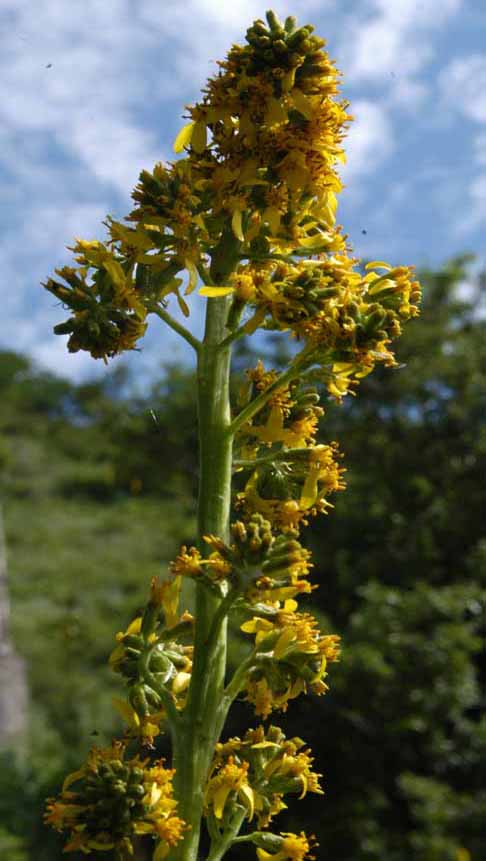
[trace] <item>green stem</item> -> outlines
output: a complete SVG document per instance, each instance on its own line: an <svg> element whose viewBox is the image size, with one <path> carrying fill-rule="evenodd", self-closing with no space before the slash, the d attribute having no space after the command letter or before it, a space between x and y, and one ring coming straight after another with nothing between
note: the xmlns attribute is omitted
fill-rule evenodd
<svg viewBox="0 0 486 861"><path fill-rule="evenodd" d="M212 841L210 850L207 861L220 861L234 841L239 831L247 813L246 809L242 807L237 810L230 823L227 829L221 836L219 840Z"/></svg>
<svg viewBox="0 0 486 861"><path fill-rule="evenodd" d="M232 842L234 843L253 842L256 838L261 837L261 832L256 831L237 837L235 837Z"/></svg>
<svg viewBox="0 0 486 861"><path fill-rule="evenodd" d="M204 788L221 726L219 710L223 695L226 664L226 618L218 612L224 598L212 593L201 585L196 585L195 637L192 679L174 750L174 764L176 771L174 783L179 814L188 825L185 838L176 848L171 856L178 861L196 861L197 857L204 796ZM208 299L205 336L198 355L198 407L200 450L200 464L198 514L198 533L200 550L204 550L203 536L210 533L228 541L231 489L232 455L232 439L228 431L230 422L229 381L231 348L220 349L221 342L227 333L228 297ZM210 635L216 616L219 632L217 638Z"/></svg>

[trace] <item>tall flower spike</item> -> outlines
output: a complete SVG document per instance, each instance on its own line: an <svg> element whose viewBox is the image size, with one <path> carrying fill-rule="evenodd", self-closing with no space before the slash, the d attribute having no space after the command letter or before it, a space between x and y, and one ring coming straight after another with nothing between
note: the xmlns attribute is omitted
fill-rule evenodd
<svg viewBox="0 0 486 861"><path fill-rule="evenodd" d="M300 28L291 16L281 23L272 11L249 27L244 45L234 45L209 81L174 144L180 159L142 171L133 194L134 210L121 222L108 218L106 242L78 240L72 249L75 265L62 267L45 285L70 314L54 331L68 336L69 351L85 350L103 360L137 347L153 313L194 348L198 358L197 391L200 448L197 547L183 546L166 581L153 580L145 608L118 637L109 663L126 685L126 698L114 702L127 723L130 744L148 747L166 725L173 744L175 774L158 761L125 756L125 742L92 751L86 764L67 779L60 797L49 802L47 822L68 834L67 851L113 853L116 861L127 861L133 852L133 839L145 835L156 840L154 860L196 861L200 852L200 827L205 815L211 844L207 858L220 861L236 842L253 842L259 861L306 861L313 858L313 839L301 834L246 830L267 828L292 793L322 792L310 753L299 738L288 739L275 727L255 729L221 744L219 738L228 710L241 694L264 719L302 693L324 694L328 665L339 657L339 636L321 633L315 617L299 609L298 599L312 591L310 554L300 545L299 532L311 516L328 512L333 494L344 489L338 445L317 440L323 392L339 401L379 364L396 367L392 344L405 322L417 314L420 290L412 269L377 260L361 267L336 220L344 137L351 118L339 94L340 74L310 24ZM260 329L292 338L292 357L283 370L266 369L261 362L251 369L234 404L230 382L232 343ZM207 317L201 341L167 310L175 300L183 317L190 316L186 296L194 293L200 278ZM252 641L231 678L227 680L227 623L235 618ZM182 577L195 581L197 619L178 610Z"/></svg>

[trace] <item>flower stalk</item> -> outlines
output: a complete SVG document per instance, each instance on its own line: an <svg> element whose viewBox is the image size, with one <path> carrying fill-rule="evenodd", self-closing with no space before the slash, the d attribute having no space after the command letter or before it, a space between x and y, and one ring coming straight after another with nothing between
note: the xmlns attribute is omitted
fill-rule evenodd
<svg viewBox="0 0 486 861"><path fill-rule="evenodd" d="M181 548L164 579L152 581L146 607L117 637L109 662L124 684L125 696L113 701L126 725L124 737L105 750L92 749L84 766L67 778L59 798L49 800L46 822L67 835L67 849L97 854L111 852L118 861L131 861L137 837L152 840L154 861L197 861L204 838L211 841L207 861L220 861L235 842L253 843L258 861L306 861L314 858L312 836L271 831L287 796L322 792L311 754L300 738L290 739L266 720L300 695L325 695L329 668L339 657L339 636L321 631L315 617L299 608L299 599L317 588L310 580L311 554L300 544L300 531L312 517L329 512L332 495L345 489L337 442L317 442L322 398L340 400L379 364L397 366L390 346L407 320L417 314L420 289L410 268L375 261L360 269L335 221L343 138L350 119L345 102L338 100L339 74L310 25L299 27L292 16L281 23L272 11L249 27L244 46L234 44L216 76L209 79L200 102L189 108L190 122L178 134L174 147L181 159L143 172L133 194L135 208L122 223L109 218L107 242L78 240L73 248L75 265L62 267L45 285L72 315L54 331L67 336L69 351L85 350L103 361L137 346L154 314L195 350L197 365L197 416L199 432L199 481L196 546ZM276 370L257 363L236 386L230 385L232 344L259 331L293 338L300 348L286 368ZM252 706L261 723L240 738L221 740L228 711L238 695ZM174 301L186 321L191 312L186 297L198 289L199 300L206 303L205 335L201 341L167 308ZM230 625L249 640L237 669L227 668L227 638ZM151 755L160 733L170 732L173 760L171 770ZM182 577L194 581L194 616L179 607Z"/></svg>

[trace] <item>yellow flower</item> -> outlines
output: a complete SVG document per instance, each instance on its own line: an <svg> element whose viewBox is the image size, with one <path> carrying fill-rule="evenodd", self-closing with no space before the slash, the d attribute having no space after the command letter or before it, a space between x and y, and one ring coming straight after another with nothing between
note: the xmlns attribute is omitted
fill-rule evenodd
<svg viewBox="0 0 486 861"><path fill-rule="evenodd" d="M178 611L179 601L181 586L181 577L176 576L169 580L161 580L154 577L151 582L150 603L156 606L161 606L164 612L166 628L170 629L178 623L180 617Z"/></svg>
<svg viewBox="0 0 486 861"><path fill-rule="evenodd" d="M288 833L283 833L281 839L280 847L276 853L267 851L261 848L257 848L257 853L258 861L305 861L305 859L314 859L315 856L309 854L311 850L311 844L303 831L299 835Z"/></svg>
<svg viewBox="0 0 486 861"><path fill-rule="evenodd" d="M209 777L205 795L207 809L212 811L215 818L219 820L223 819L226 805L235 800L243 804L247 809L247 814L249 819L253 818L254 808L254 793L248 781L249 762L236 763L234 757L230 756L225 764L216 767L216 773Z"/></svg>
<svg viewBox="0 0 486 861"><path fill-rule="evenodd" d="M327 664L339 658L339 635L323 635L319 630L317 621L311 614L295 612L298 604L293 600L286 600L282 609L269 607L243 624L240 629L255 636L256 655L246 681L247 700L254 704L256 713L265 717L273 710L286 710L289 701L308 689L318 696L329 690L324 681Z"/></svg>

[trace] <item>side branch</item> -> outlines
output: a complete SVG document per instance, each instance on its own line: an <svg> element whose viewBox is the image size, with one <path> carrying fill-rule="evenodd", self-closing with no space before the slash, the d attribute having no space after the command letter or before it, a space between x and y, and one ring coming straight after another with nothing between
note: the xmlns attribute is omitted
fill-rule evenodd
<svg viewBox="0 0 486 861"><path fill-rule="evenodd" d="M211 842L211 846L207 861L220 861L230 847L235 841L247 813L247 809L237 804L235 813L227 828L220 836L218 840L217 836Z"/></svg>
<svg viewBox="0 0 486 861"><path fill-rule="evenodd" d="M153 312L186 341L198 354L201 348L201 342L196 338L180 323L162 307L153 308Z"/></svg>

